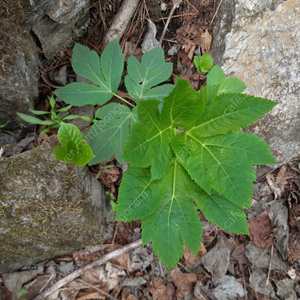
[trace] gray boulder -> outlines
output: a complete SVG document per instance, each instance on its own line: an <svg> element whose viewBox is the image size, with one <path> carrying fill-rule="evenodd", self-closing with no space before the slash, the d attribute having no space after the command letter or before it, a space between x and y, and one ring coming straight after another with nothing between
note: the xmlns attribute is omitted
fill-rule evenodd
<svg viewBox="0 0 300 300"><path fill-rule="evenodd" d="M89 10L85 8L87 7L91 0L58 0L56 6L49 10L36 22L32 25L32 29L39 39L42 46L43 52L48 61L52 62L65 52L68 48L73 47L74 43L86 33L90 25L89 20Z"/></svg>
<svg viewBox="0 0 300 300"><path fill-rule="evenodd" d="M39 147L24 153L8 158L4 158L0 163L0 243L1 247L0 256L0 274L21 268L23 266L66 254L89 245L102 243L111 236L114 229L113 216L107 216L110 209L109 200L98 181L92 176L87 167L79 168L74 164L69 164L55 160L55 156L52 151L43 147Z"/></svg>
<svg viewBox="0 0 300 300"><path fill-rule="evenodd" d="M279 103L274 109L257 122L245 129L261 137L269 144L279 165L299 155L300 147L300 116L299 106L300 96L299 92L300 84L300 53L299 49L300 35L294 30L300 26L299 12L300 13L299 0L268 0L262 1L234 0L225 0L219 13L216 23L212 48L212 53L216 63L221 65L227 75L236 76L247 84L246 93L261 97L268 98ZM267 168L260 168L257 173L265 172ZM222 13L222 9L226 9L226 14Z"/></svg>
<svg viewBox="0 0 300 300"><path fill-rule="evenodd" d="M39 91L38 82L43 69L50 67L52 62L61 56L70 47L87 32L89 26L91 25L89 21L89 10L85 9L91 0L34 0L34 5L31 5L29 0L24 0L12 1L4 0L0 2L0 26L1 30L0 35L0 125L9 120L11 121L5 129L15 131L20 128L22 123L28 126L33 126L17 118L16 112L21 112L27 114L34 108L39 96ZM48 63L40 68L41 56L41 52L37 44L41 45L43 51L47 57Z"/></svg>
<svg viewBox="0 0 300 300"><path fill-rule="evenodd" d="M0 124L4 124L8 120L12 121L4 128L13 131L18 128L20 123L17 120L16 111L28 113L29 109L33 109L38 96L38 78L34 74L38 74L39 62L39 58L38 49L33 38L30 34L28 28L21 25L20 20L24 14L19 6L21 4L17 1L1 1L0 4L0 89Z"/></svg>

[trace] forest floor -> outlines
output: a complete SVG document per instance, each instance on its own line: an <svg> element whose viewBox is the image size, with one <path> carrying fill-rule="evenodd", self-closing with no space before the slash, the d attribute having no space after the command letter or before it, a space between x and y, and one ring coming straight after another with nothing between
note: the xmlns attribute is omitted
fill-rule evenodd
<svg viewBox="0 0 300 300"><path fill-rule="evenodd" d="M203 238L201 248L195 258L185 247L183 257L175 268L169 272L158 260L154 254L150 244L119 256L102 265L88 271L51 294L47 299L79 300L98 299L144 300L205 299L298 299L300 295L299 271L300 247L299 221L300 211L300 158L296 158L290 162L264 175L255 182L252 209L246 211L248 217L250 235L236 235L208 222L200 215L203 226ZM217 1L213 0L202 1L184 0L174 12L168 25L162 44L165 53L166 61L172 62L174 67L170 81L174 82L176 76L189 80L194 88L198 89L205 84L205 74L200 77L193 64L193 55L209 52L212 40L214 19L218 13ZM96 259L139 239L141 235L141 225L140 221L126 223L116 222L113 237L102 245L90 246L85 249L29 267L39 270L39 275L30 283L26 285L26 292L19 299L32 299L39 293L64 277ZM152 0L140 2L135 14L120 42L126 60L131 54L140 59L142 54L141 44L148 29L148 18L153 21L157 30L156 38L160 38L172 8L172 3L167 3L165 7ZM89 28L87 36L80 42L101 53L102 42L106 31L120 7L119 1L111 1L109 6L103 5L103 1L95 1L89 8L95 25ZM96 175L100 169L109 165L114 165L102 171L99 179L113 200L117 199L119 186L122 179L122 172L113 156L110 160L92 167L90 171ZM40 81L41 101L36 109L45 110L49 109L48 97L54 89L53 82ZM2 300L16 299L16 295L11 295L0 276ZM71 49L55 64L57 69L66 64L70 68ZM17 285L21 282L19 271L11 274L11 283ZM44 129L41 125L35 129L38 134Z"/></svg>

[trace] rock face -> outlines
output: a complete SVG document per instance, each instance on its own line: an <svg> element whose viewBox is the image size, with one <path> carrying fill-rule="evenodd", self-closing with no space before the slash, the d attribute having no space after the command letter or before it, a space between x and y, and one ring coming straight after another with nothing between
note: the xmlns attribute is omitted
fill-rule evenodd
<svg viewBox="0 0 300 300"><path fill-rule="evenodd" d="M299 30L294 29L300 27L300 6L298 0L268 0L262 1L234 0L225 0L222 6L227 9L226 16L220 11L214 33L213 54L216 63L221 64L226 74L236 76L245 82L248 87L246 93L268 98L279 103L274 109L257 122L245 129L262 137L269 144L278 163L284 163L299 155L300 149L300 105L300 52L299 48L300 40Z"/></svg>
<svg viewBox="0 0 300 300"><path fill-rule="evenodd" d="M56 161L52 150L40 147L0 161L0 243L1 247L0 256L0 274L8 272L26 265L68 253L87 245L103 243L108 238L113 234L113 216L108 217L110 206L109 201L98 181L90 174L87 168L79 168L72 164Z"/></svg>
<svg viewBox="0 0 300 300"><path fill-rule="evenodd" d="M6 127L6 129L13 131L20 125L16 123L16 111L28 113L29 109L33 109L38 96L38 79L34 75L38 73L39 61L38 48L35 44L34 40L27 29L21 26L20 21L22 17L22 10L18 8L19 2L5 1L1 1L0 6L0 92L0 124L4 124L8 120L12 121Z"/></svg>
<svg viewBox="0 0 300 300"><path fill-rule="evenodd" d="M89 25L89 10L84 8L89 4L90 0L58 0L56 5L50 10L39 20L32 26L33 31L38 37L47 60L51 62L58 58L68 47L72 47L75 41L76 41L86 33Z"/></svg>
<svg viewBox="0 0 300 300"><path fill-rule="evenodd" d="M88 28L89 24L89 11L83 7L88 5L91 0L35 0L32 6L29 0L15 0L17 1L1 0L0 3L0 26L1 30L0 35L0 125L5 123L7 120L11 120L6 129L14 131L20 127L20 123L27 123L17 118L16 112L30 113L29 109L33 109L38 99L39 92L38 87L38 81L40 77L40 51L37 45L37 41L41 44L43 51L49 62L48 68L52 62L65 52L68 47L72 47L74 42L84 35Z"/></svg>

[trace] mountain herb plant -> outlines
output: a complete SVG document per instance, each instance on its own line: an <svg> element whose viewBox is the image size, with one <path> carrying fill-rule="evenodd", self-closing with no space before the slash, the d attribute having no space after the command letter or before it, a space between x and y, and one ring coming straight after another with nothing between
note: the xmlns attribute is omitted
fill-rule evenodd
<svg viewBox="0 0 300 300"><path fill-rule="evenodd" d="M49 112L47 111L33 110L31 108L31 112L36 115L45 115L49 114L51 118L51 120L41 120L33 116L17 112L17 115L22 119L27 122L34 124L42 125L46 125L50 127L48 127L42 131L41 131L40 135L42 135L46 133L52 128L59 128L63 122L63 121L76 119L77 118L81 118L87 121L94 121L89 118L90 117L84 116L70 115L69 116L68 111L72 106L73 105L69 105L65 107L59 109L55 111L55 106L56 102L54 98L55 97L51 97L49 101L50 107L51 107L51 111Z"/></svg>
<svg viewBox="0 0 300 300"><path fill-rule="evenodd" d="M226 79L225 74L219 66L213 66L212 58L207 54L193 60L199 72L209 72L207 76L207 85L198 91L194 90L188 81L177 78L175 86L168 84L160 85L170 77L173 65L165 63L163 49L156 48L144 54L140 63L133 55L127 62L127 75L124 82L128 92L134 101L121 98L117 91L124 68L124 58L117 40L107 46L100 59L96 53L81 45L76 44L73 53L72 67L76 73L90 80L93 84L73 83L57 90L55 94L69 104L78 106L89 104L102 106L98 118L85 137L89 142L93 154L89 152L90 165L109 159L113 154L121 164L124 160L131 165L124 175L120 188L116 211L116 220L124 222L141 219L143 245L151 241L154 251L162 262L170 269L175 266L184 251L183 244L196 256L201 244L202 228L198 213L199 208L207 220L234 233L248 234L247 219L242 207L250 208L255 174L252 164L271 164L276 163L267 144L255 135L240 130L256 121L277 104L269 100L242 94L246 87L244 83L234 77ZM76 147L76 143L63 145L59 152L66 156L71 147ZM119 99L119 103L106 103L114 96Z"/></svg>

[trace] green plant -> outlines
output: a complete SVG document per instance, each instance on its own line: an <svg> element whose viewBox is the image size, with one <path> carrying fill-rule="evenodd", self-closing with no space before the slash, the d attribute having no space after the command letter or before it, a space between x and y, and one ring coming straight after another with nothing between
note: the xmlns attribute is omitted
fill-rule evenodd
<svg viewBox="0 0 300 300"><path fill-rule="evenodd" d="M72 63L73 68L76 73L92 81L95 85L73 83L54 92L66 102L74 105L97 104L104 105L99 114L99 119L90 129L86 137L95 156L89 163L90 165L109 159L113 153L120 164L124 160L132 165L125 173L121 184L116 212L116 220L124 222L141 219L143 244L152 241L154 251L169 269L175 265L183 254L183 242L195 256L201 245L202 227L197 211L199 208L207 219L213 223L235 233L248 234L247 219L242 207L250 208L255 175L252 164L271 164L276 163L267 144L258 137L239 130L257 120L277 104L269 100L242 94L246 87L238 78L232 77L227 79L219 65L212 68L213 62L208 54L194 60L198 72L209 72L207 76L207 85L198 91L194 90L188 81L177 78L175 87L171 85L155 86L166 80L171 74L172 68L170 64L164 62L163 51L157 48L145 53L140 64L133 56L128 61L127 68L128 74L125 78L125 85L130 95L136 100L137 106L118 95L117 90L123 70L124 59L119 45L115 40L107 46L100 59L96 53L81 45L75 45ZM113 97L119 98L125 105L117 103L104 104Z"/></svg>
<svg viewBox="0 0 300 300"><path fill-rule="evenodd" d="M62 122L58 131L58 138L61 146L56 146L53 150L57 160L59 160L70 163L74 163L78 166L83 166L89 162L94 156L94 155L90 147L87 143L83 141L81 133L79 129L73 124L68 124Z"/></svg>
<svg viewBox="0 0 300 300"><path fill-rule="evenodd" d="M72 62L72 67L76 73L92 81L96 85L92 85L81 83L72 83L55 91L55 94L66 102L74 105L81 106L86 104L103 105L114 96L120 99L125 105L117 103L110 103L102 107L98 117L101 121L96 121L89 131L85 138L90 142L90 146L95 156L88 164L92 165L107 160L114 154L119 163L124 162L122 155L125 143L129 134L129 128L138 121L136 113L136 108L134 104L121 97L117 94L117 90L120 83L124 65L124 57L118 43L115 39L105 48L100 59L97 53L82 45L76 44L73 51ZM131 97L137 100L157 99L161 100L169 94L174 86L170 84L166 84L157 86L168 79L172 72L172 63L165 63L163 50L157 47L151 51L143 55L141 63L132 55L129 59L127 65L128 74L125 78L125 85Z"/></svg>
<svg viewBox="0 0 300 300"><path fill-rule="evenodd" d="M108 166L103 166L105 167L101 166L99 171L95 177L95 180L97 180L101 174L104 169L108 169L109 168L114 167L114 165L106 165Z"/></svg>
<svg viewBox="0 0 300 300"><path fill-rule="evenodd" d="M207 53L206 53L201 56L201 59L197 56L194 57L194 61L193 61L196 68L199 73L204 72L209 72L213 65L213 60L211 56Z"/></svg>
<svg viewBox="0 0 300 300"><path fill-rule="evenodd" d="M7 126L7 125L10 121L9 119L7 122L1 125L0 126L0 133L2 129L6 126ZM10 131L4 130L5 132L10 134L14 135L14 133Z"/></svg>
<svg viewBox="0 0 300 300"><path fill-rule="evenodd" d="M107 196L108 195L113 201L114 199L115 198L113 193L108 191L105 192Z"/></svg>
<svg viewBox="0 0 300 300"><path fill-rule="evenodd" d="M18 299L20 299L20 298L25 292L26 294L26 290L27 291L25 287L23 287L20 291L18 295ZM25 300L27 299L23 299L21 300Z"/></svg>
<svg viewBox="0 0 300 300"><path fill-rule="evenodd" d="M56 102L54 98L55 97L51 97L49 103L50 103L51 111L49 112L44 111L34 110L31 109L31 112L36 115L45 115L50 114L51 120L41 120L33 116L17 112L17 115L23 120L33 124L44 125L48 125L49 127L43 130L40 134L40 135L44 134L50 130L52 128L56 128L60 127L60 126L63 121L70 120L78 118L81 118L87 121L94 122L89 117L85 116L70 115L69 116L68 111L72 106L72 105L59 109L56 112L55 109Z"/></svg>

